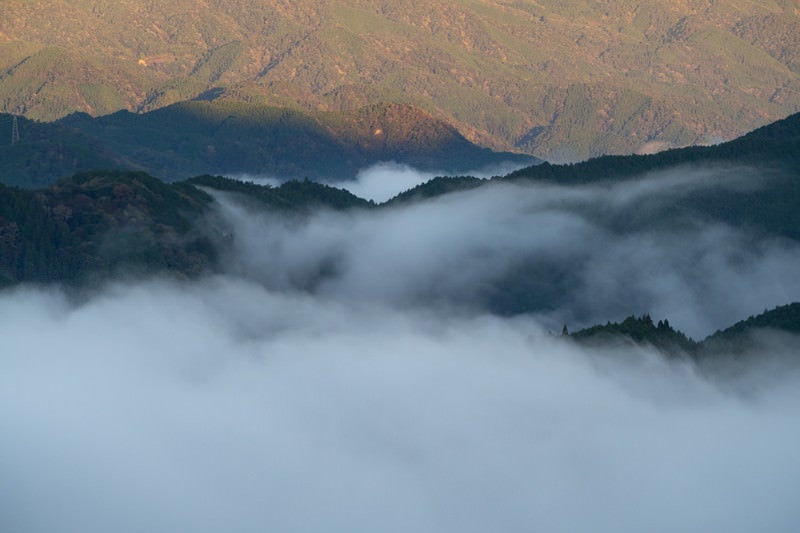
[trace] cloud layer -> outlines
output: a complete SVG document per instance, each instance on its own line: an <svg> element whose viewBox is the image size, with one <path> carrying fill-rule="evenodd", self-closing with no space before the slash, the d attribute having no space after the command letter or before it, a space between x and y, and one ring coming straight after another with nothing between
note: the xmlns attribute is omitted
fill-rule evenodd
<svg viewBox="0 0 800 533"><path fill-rule="evenodd" d="M544 530L555 531L794 531L798 523L795 498L800 486L798 376L784 375L752 388L747 398L729 394L682 362L669 362L642 348L592 353L546 334L531 318L505 319L483 315L449 318L265 290L259 285L225 277L189 284L150 282L130 287L113 287L78 305L59 294L25 289L0 300L2 359L0 378L0 515L8 531L262 531L266 530L429 531Z"/></svg>
<svg viewBox="0 0 800 533"><path fill-rule="evenodd" d="M236 248L230 259L233 271L282 290L302 289L344 300L382 301L397 305L471 305L503 312L527 311L538 315L547 326L559 330L565 322L573 328L649 312L656 318L668 318L674 325L698 339L761 310L800 299L800 285L795 266L800 263L800 247L795 242L763 236L702 217L702 213L676 210L676 202L712 190L758 187L757 177L743 171L737 180L722 171L687 171L657 174L635 182L581 187L493 185L416 204L346 214L326 212L301 220L248 212L229 199L221 199L223 213L235 228Z"/></svg>
<svg viewBox="0 0 800 533"><path fill-rule="evenodd" d="M235 235L225 275L191 282L151 280L107 286L87 295L30 286L0 293L0 529L19 532L302 531L796 531L800 520L795 501L800 489L800 376L794 363L800 344L794 336L763 335L757 364L701 371L692 364L629 345L589 350L547 332L563 322L615 319L615 313L650 312L698 336L800 295L794 267L800 257L795 243L760 238L722 223L682 216L665 225L654 221L677 198L719 186L715 174L666 174L618 187L493 186L407 206L287 219L241 207L232 196L219 196L220 211ZM487 312L500 287L519 277L539 307L529 314L505 317Z"/></svg>

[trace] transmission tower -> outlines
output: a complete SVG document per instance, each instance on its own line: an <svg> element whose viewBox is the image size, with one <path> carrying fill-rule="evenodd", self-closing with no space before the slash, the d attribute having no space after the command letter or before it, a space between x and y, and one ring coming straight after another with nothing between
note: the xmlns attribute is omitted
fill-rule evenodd
<svg viewBox="0 0 800 533"><path fill-rule="evenodd" d="M11 144L13 145L20 142L19 128L18 123L18 119L16 115L14 115L12 121L12 125Z"/></svg>

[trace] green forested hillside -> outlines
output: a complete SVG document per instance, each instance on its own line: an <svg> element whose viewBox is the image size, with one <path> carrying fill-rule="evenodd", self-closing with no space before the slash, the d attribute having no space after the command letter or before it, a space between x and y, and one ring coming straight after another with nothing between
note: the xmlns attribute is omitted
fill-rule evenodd
<svg viewBox="0 0 800 533"><path fill-rule="evenodd" d="M119 110L146 111L193 98L217 98L266 103L306 110L348 110L382 102L412 103L455 125L470 140L499 150L519 149L555 162L613 153L630 153L732 138L758 126L800 110L800 13L796 2L770 1L597 2L496 0L492 2L399 0L266 2L232 0L152 2L133 1L5 0L0 5L0 111L50 121L78 110L99 116Z"/></svg>
<svg viewBox="0 0 800 533"><path fill-rule="evenodd" d="M219 177L203 176L187 181L168 184L141 172L94 171L74 175L44 189L26 190L0 185L0 286L24 282L50 282L83 283L97 277L117 275L164 273L185 277L214 272L218 255L226 248L225 228L216 224L210 210L212 198L203 190L217 190L241 195L259 202L276 213L305 212L318 208L343 209L358 207L370 208L374 205L342 190L316 183L291 181L275 188L244 183Z"/></svg>
<svg viewBox="0 0 800 533"><path fill-rule="evenodd" d="M66 178L46 189L28 191L3 186L0 190L0 232L3 240L0 249L0 281L5 284L27 281L45 282L86 280L89 276L155 271L164 269L183 275L197 274L210 267L216 253L208 237L200 233L196 223L211 199L207 195L192 187L168 185L143 173L94 172Z"/></svg>
<svg viewBox="0 0 800 533"><path fill-rule="evenodd" d="M669 353L693 354L697 348L697 344L683 333L672 328L668 320L659 320L656 325L648 314L640 317L630 316L619 323L615 322L609 322L604 325L596 325L570 334L565 329L564 334L579 342L597 344L618 342L624 340L650 345Z"/></svg>
<svg viewBox="0 0 800 533"><path fill-rule="evenodd" d="M218 176L205 175L192 178L182 183L194 186L205 187L218 191L237 194L244 198L258 202L268 209L286 212L295 212L308 213L314 210L323 208L341 210L355 208L368 208L375 207L375 203L360 198L345 190L307 180L299 181L294 180L286 182L277 187L270 187L247 182L238 181Z"/></svg>

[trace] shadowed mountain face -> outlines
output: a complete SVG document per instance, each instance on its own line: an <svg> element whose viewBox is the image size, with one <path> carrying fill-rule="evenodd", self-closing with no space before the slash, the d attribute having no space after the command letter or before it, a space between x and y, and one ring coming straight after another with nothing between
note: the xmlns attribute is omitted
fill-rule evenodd
<svg viewBox="0 0 800 533"><path fill-rule="evenodd" d="M522 154L494 152L471 143L454 128L420 109L396 104L375 105L347 112L303 112L256 104L228 101L197 101L177 104L142 114L123 111L97 118L75 113L50 124L19 119L21 142L11 145L10 140L0 141L0 182L26 187L46 186L62 177L99 168L142 170L168 182L203 174L254 175L325 181L352 179L362 169L380 162L390 161L433 172L456 174L501 166L519 167L537 162L536 158ZM12 117L0 115L0 125L12 125Z"/></svg>
<svg viewBox="0 0 800 533"><path fill-rule="evenodd" d="M173 187L142 173L123 173L103 172L79 175L61 181L52 187L33 192L0 186L0 286L22 281L37 282L72 282L115 273L140 273L167 270L183 275L195 275L208 270L216 253L207 234L198 222L212 199L193 187Z"/></svg>
<svg viewBox="0 0 800 533"><path fill-rule="evenodd" d="M192 98L244 100L305 109L345 110L381 102L399 102L421 107L452 124L470 140L500 150L520 149L555 162L609 153L629 153L732 138L762 124L800 110L800 19L796 2L702 1L671 2L495 1L341 1L266 2L223 0L204 2L73 1L55 0L36 2L9 0L0 3L0 110L49 121L79 110L97 116L120 110L147 111Z"/></svg>

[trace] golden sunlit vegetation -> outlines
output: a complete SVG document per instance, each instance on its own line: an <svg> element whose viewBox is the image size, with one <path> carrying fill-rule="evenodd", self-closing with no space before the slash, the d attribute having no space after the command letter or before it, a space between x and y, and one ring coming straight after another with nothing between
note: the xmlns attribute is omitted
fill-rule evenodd
<svg viewBox="0 0 800 533"><path fill-rule="evenodd" d="M704 1L663 2L445 1L406 0L270 2L219 0L201 3L178 0L170 2L48 0L41 2L10 0L0 3L0 111L51 121L77 110L100 116L120 109L147 111L192 98L226 98L310 110L348 110L384 101L419 106L454 125L469 139L496 149L517 149L555 161L689 144L701 144L734 137L760 125L800 110L800 19L796 2Z"/></svg>

